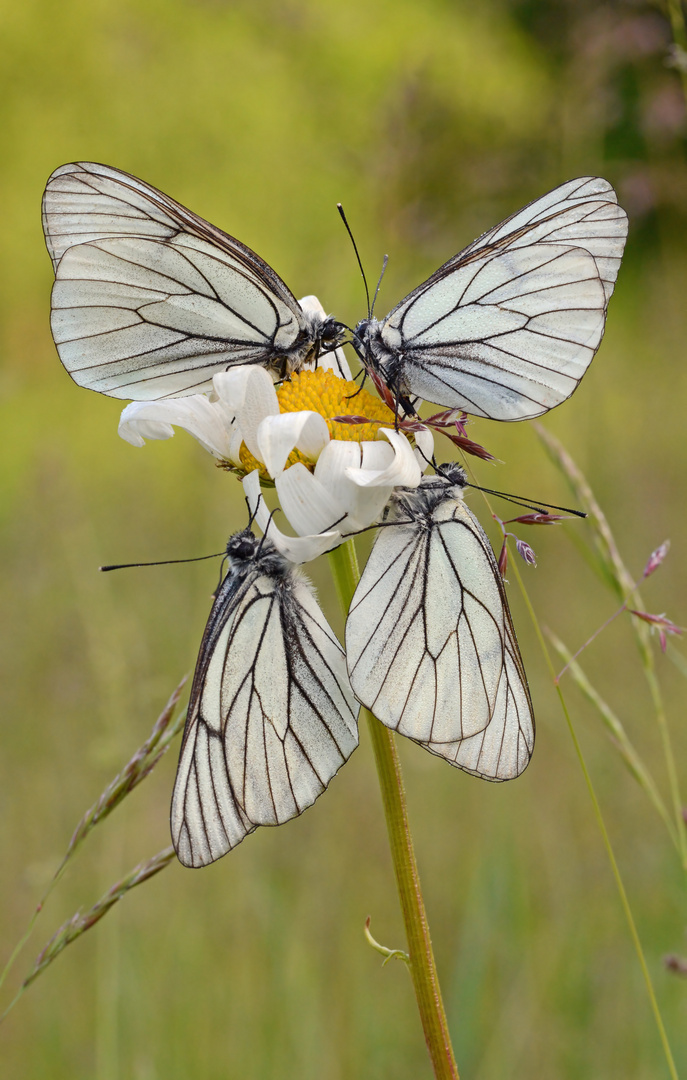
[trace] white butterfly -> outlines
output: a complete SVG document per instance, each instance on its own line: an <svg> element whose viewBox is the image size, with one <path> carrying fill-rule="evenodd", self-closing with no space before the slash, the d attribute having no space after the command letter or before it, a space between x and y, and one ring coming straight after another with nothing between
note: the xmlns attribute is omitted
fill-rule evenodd
<svg viewBox="0 0 687 1080"><path fill-rule="evenodd" d="M196 667L171 808L171 831L175 850L184 866L198 867L209 864L231 850L259 825L278 825L300 814L315 801L358 744L357 705L350 690L343 652L316 601L310 585L300 571L279 554L268 539L258 540L249 529L234 535L226 545L231 567L218 591L206 627Z"/></svg>
<svg viewBox="0 0 687 1080"><path fill-rule="evenodd" d="M52 295L51 329L62 362L77 384L119 398L145 400L194 394L210 388L212 375L238 364L260 364L286 377L340 342L343 329L332 319L303 309L276 272L252 250L153 187L120 170L92 163L75 163L59 167L49 178L43 198L43 226L56 277Z"/></svg>
<svg viewBox="0 0 687 1080"><path fill-rule="evenodd" d="M538 199L487 232L446 263L401 301L384 320L365 319L355 329L353 343L363 364L402 400L414 396L490 419L510 421L536 417L566 400L575 390L599 346L604 330L607 305L613 290L627 234L627 219L610 184L601 178L582 177L566 183Z"/></svg>
<svg viewBox="0 0 687 1080"><path fill-rule="evenodd" d="M391 498L380 530L352 601L346 625L346 650L350 682L356 697L388 727L408 737L467 772L489 780L506 780L518 776L528 765L534 744L534 719L530 695L501 576L487 536L462 499L467 474L457 465L442 465L438 475L424 478L417 489L397 489Z"/></svg>

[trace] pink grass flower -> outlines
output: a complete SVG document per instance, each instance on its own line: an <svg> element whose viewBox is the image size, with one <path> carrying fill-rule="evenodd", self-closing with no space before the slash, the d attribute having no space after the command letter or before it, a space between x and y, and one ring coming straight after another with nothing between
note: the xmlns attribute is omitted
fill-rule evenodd
<svg viewBox="0 0 687 1080"><path fill-rule="evenodd" d="M657 629L659 636L662 651L665 652L667 644L667 634L681 635L685 632L685 628L679 627L666 617L665 613L659 614L652 614L632 609L628 609L630 613L641 619Z"/></svg>

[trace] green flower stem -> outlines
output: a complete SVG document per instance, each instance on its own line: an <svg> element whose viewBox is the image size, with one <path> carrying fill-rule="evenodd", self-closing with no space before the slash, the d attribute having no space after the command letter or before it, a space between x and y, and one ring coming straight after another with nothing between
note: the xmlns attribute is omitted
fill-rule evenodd
<svg viewBox="0 0 687 1080"><path fill-rule="evenodd" d="M360 710L367 718L381 790L394 868L407 938L410 969L427 1046L437 1080L460 1080L452 1048L438 978L408 819L406 799L400 764L393 734L367 710ZM329 558L342 610L347 613L360 576L354 542L350 540L330 554Z"/></svg>

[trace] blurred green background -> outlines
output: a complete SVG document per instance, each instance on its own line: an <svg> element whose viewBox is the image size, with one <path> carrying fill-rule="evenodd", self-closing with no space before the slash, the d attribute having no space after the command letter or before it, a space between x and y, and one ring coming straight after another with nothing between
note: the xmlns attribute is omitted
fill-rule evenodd
<svg viewBox="0 0 687 1080"><path fill-rule="evenodd" d="M299 295L312 292L350 324L365 314L361 282L334 204L344 202L371 279L389 251L380 314L482 230L572 175L599 174L614 182L631 219L630 240L601 351L575 398L544 420L589 476L633 574L666 536L674 543L669 561L644 589L647 607L685 624L686 194L685 111L679 75L666 64L671 36L660 4L518 0L262 0L3 1L0 76L1 333L2 752L0 766L2 955L18 939L80 816L145 736L180 675L192 669L218 571L214 563L97 575L101 562L192 556L216 549L246 520L239 487L186 435L136 451L115 434L121 404L75 387L60 366L48 329L51 271L40 228L40 196L49 173L64 162L86 158L120 167L153 183L258 250ZM278 830L263 829L215 866L194 873L175 865L135 892L38 980L0 1030L3 1077L97 1080L423 1078L430 1074L408 975L400 963L384 967L362 938L365 917L385 945L405 944L366 732L361 747L313 810ZM459 1068L465 1080L655 1078L669 1075L583 778L526 609L513 582L512 605L537 711L538 741L532 765L514 784L488 785L449 768L411 744L401 746L420 870ZM665 953L687 952L684 881L664 829L609 743L595 713L570 682L566 692L624 876L678 1065L687 1073L687 984L662 967ZM175 748L146 783L92 836L47 907L6 995L55 928L139 861L166 846ZM538 569L522 568L539 618L575 649L617 604L582 558L567 528L524 532L540 556ZM624 722L665 790L658 733L628 624L620 619L585 654L584 667ZM557 502L571 497L528 426L477 422L468 429L505 463L478 467L481 482ZM657 661L685 781L685 681L669 659ZM326 565L311 568L326 612L342 628ZM590 527L579 523L573 533L588 543Z"/></svg>

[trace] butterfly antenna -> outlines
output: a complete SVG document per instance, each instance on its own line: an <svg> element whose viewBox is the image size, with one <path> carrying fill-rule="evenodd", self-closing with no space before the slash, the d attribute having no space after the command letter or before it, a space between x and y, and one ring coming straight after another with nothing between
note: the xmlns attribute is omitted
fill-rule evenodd
<svg viewBox="0 0 687 1080"><path fill-rule="evenodd" d="M384 255L382 269L377 283L369 317L372 317L383 278L387 268L389 257L388 255Z"/></svg>
<svg viewBox="0 0 687 1080"><path fill-rule="evenodd" d="M435 469L435 473L437 470L436 459L434 453L431 459L427 457L427 456L420 447L416 443L415 450L418 451L421 456L425 461L427 465Z"/></svg>
<svg viewBox="0 0 687 1080"><path fill-rule="evenodd" d="M268 537L268 531L271 524L273 518L280 508L278 506L270 513L269 518L264 531L263 536L256 552L256 558L260 554L265 541ZM262 495L259 496L262 498Z"/></svg>
<svg viewBox="0 0 687 1080"><path fill-rule="evenodd" d="M216 587L212 594L213 601L215 599L223 583L225 576L225 566L229 557L228 553L225 549L224 558L223 557L220 567L219 579Z"/></svg>
<svg viewBox="0 0 687 1080"><path fill-rule="evenodd" d="M539 513L547 512L542 508L557 510L566 513L585 519L588 515L582 511L554 504L542 503L536 506L532 505L528 502L524 501L524 497L517 496L492 489L489 489L469 482L466 486L471 487L482 492L496 496Z"/></svg>
<svg viewBox="0 0 687 1080"><path fill-rule="evenodd" d="M251 529L254 521L255 521L260 504L263 499L262 492L259 492L254 512L252 511L247 495L245 500L249 511L249 520L247 528ZM268 529L274 515L279 508L275 508L270 514L265 530L256 551L256 558L260 554L267 535Z"/></svg>
<svg viewBox="0 0 687 1080"><path fill-rule="evenodd" d="M148 562L142 562L130 564L101 565L98 569L103 572L127 568L145 567L186 563L201 561L218 557L225 554L225 552L221 552L199 557Z"/></svg>
<svg viewBox="0 0 687 1080"><path fill-rule="evenodd" d="M257 513L262 496L260 492L256 506L255 511L252 511L249 499L247 495L245 497L245 502L248 510L249 516L248 524L247 525L247 529L251 529Z"/></svg>
<svg viewBox="0 0 687 1080"><path fill-rule="evenodd" d="M344 539L357 536L365 532L377 529L388 528L409 524L414 524L416 519L410 517L406 519L397 519L393 521L383 521L375 522L370 525L353 531L349 533L343 533L341 534Z"/></svg>
<svg viewBox="0 0 687 1080"><path fill-rule="evenodd" d="M359 252L351 229L348 222L341 203L337 203L337 209L341 217L352 243L363 280L365 289L368 314L368 318L371 318L371 310L369 289Z"/></svg>
<svg viewBox="0 0 687 1080"><path fill-rule="evenodd" d="M342 379L346 379L339 356L337 355L339 346L334 346L329 348L320 350L317 357L318 363L320 357L334 353L335 361L340 375ZM350 332L350 328L346 324L340 323L339 325Z"/></svg>

